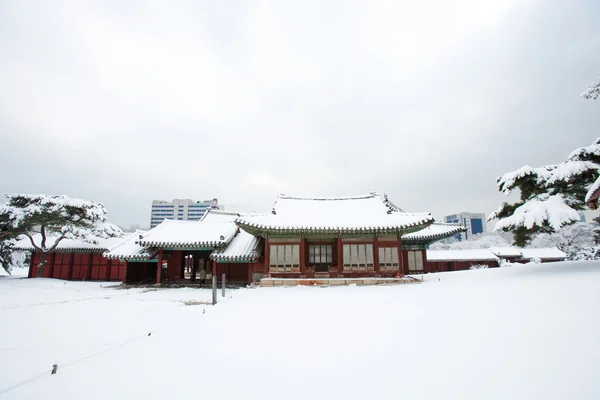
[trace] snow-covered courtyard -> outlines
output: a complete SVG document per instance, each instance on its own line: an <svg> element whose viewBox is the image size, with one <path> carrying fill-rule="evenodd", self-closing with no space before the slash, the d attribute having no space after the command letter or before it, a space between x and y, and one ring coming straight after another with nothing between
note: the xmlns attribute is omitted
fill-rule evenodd
<svg viewBox="0 0 600 400"><path fill-rule="evenodd" d="M423 284L368 287L302 287L229 290L217 306L205 305L212 293L207 289L114 289L116 285L0 276L0 397L8 399L151 399L155 398L266 399L400 399L600 399L600 262L562 262L426 275ZM49 375L53 364L59 365L57 375Z"/></svg>

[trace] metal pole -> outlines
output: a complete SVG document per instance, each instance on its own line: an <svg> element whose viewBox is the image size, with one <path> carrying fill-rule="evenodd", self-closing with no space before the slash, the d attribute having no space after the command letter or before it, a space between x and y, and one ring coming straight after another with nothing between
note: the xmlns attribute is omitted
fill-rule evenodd
<svg viewBox="0 0 600 400"><path fill-rule="evenodd" d="M224 272L222 275L222 297L225 297L225 289L226 275Z"/></svg>
<svg viewBox="0 0 600 400"><path fill-rule="evenodd" d="M212 279L212 303L214 306L217 302L217 279L215 274L213 274Z"/></svg>

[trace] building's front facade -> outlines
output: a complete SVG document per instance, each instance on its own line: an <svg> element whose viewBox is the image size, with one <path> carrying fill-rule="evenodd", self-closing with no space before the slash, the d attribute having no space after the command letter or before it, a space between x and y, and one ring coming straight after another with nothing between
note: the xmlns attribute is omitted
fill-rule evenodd
<svg viewBox="0 0 600 400"><path fill-rule="evenodd" d="M450 224L462 224L466 229L464 232L458 233L455 237L460 240L469 240L475 235L486 232L486 217L484 213L479 213L461 212L461 213L445 216L444 221Z"/></svg>
<svg viewBox="0 0 600 400"><path fill-rule="evenodd" d="M461 226L452 226L437 232L425 233L421 236L409 236L428 229L434 222L430 213L407 213L396 207L384 197L372 193L366 196L335 198L308 198L279 196L271 213L256 215L243 215L235 221L242 229L264 240L264 264L261 272L272 277L287 278L331 278L390 277L427 271L425 251L429 243L463 230Z"/></svg>
<svg viewBox="0 0 600 400"><path fill-rule="evenodd" d="M173 220L192 221L196 221L201 219L208 209L223 209L218 204L218 200L215 198L211 200L195 201L188 199L175 199L171 202L160 200L154 200L152 203L150 228L153 228L157 226L166 219Z"/></svg>

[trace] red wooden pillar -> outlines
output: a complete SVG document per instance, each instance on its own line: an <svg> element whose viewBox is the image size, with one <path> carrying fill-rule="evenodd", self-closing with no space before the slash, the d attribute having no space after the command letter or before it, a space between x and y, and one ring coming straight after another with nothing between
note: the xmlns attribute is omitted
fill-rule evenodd
<svg viewBox="0 0 600 400"><path fill-rule="evenodd" d="M254 263L255 262L248 262L248 269L247 280L248 284L252 283L252 274Z"/></svg>
<svg viewBox="0 0 600 400"><path fill-rule="evenodd" d="M87 269L86 274L86 280L89 281L91 280L92 267L93 263L93 256L94 254L90 252L89 254L88 261Z"/></svg>
<svg viewBox="0 0 600 400"><path fill-rule="evenodd" d="M306 272L306 239L303 234L302 236L301 234L300 241L299 250L300 274L305 276Z"/></svg>
<svg viewBox="0 0 600 400"><path fill-rule="evenodd" d="M341 236L338 236L336 239L337 262L338 274L342 274L344 273L343 264L343 245Z"/></svg>
<svg viewBox="0 0 600 400"><path fill-rule="evenodd" d="M73 274L74 263L75 253L73 252L70 254L70 258L68 268L68 273L67 280L72 280Z"/></svg>
<svg viewBox="0 0 600 400"><path fill-rule="evenodd" d="M55 254L54 252L50 254L50 258L47 253L46 256L47 261L48 259L49 258L48 264L49 272L49 278L53 278L54 276L54 259Z"/></svg>
<svg viewBox="0 0 600 400"><path fill-rule="evenodd" d="M55 266L55 263L56 253L54 252L50 254L49 268L50 270L50 278L53 278Z"/></svg>
<svg viewBox="0 0 600 400"><path fill-rule="evenodd" d="M171 258L172 260L173 258L173 263L170 262L169 268L171 268L171 272L169 276L171 280L176 281L180 279L181 277L181 273L183 257L183 251L181 250L177 250L172 253Z"/></svg>
<svg viewBox="0 0 600 400"><path fill-rule="evenodd" d="M407 275L407 269L406 271L407 261L407 252L402 250L402 244L400 235L398 235L397 237L397 241L399 268L399 273L402 275Z"/></svg>
<svg viewBox="0 0 600 400"><path fill-rule="evenodd" d="M424 248L422 251L421 249L422 254L423 266L423 272L425 273L429 273L429 264L427 260L426 251Z"/></svg>
<svg viewBox="0 0 600 400"><path fill-rule="evenodd" d="M375 274L380 275L380 271L379 252L379 243L377 235L374 236L373 247L373 258Z"/></svg>
<svg viewBox="0 0 600 400"><path fill-rule="evenodd" d="M161 278L163 259L163 249L161 248L159 249L158 258L157 268L156 279L156 283L159 284L161 283Z"/></svg>
<svg viewBox="0 0 600 400"><path fill-rule="evenodd" d="M35 256L35 251L33 251L30 256L30 263L28 275L28 278L32 278L36 276L35 268L35 264L34 260Z"/></svg>
<svg viewBox="0 0 600 400"><path fill-rule="evenodd" d="M107 262L106 268L105 281L110 281L112 264L111 261L113 260L108 259ZM102 257L102 256L103 255L99 256ZM117 274L118 276L118 273Z"/></svg>
<svg viewBox="0 0 600 400"><path fill-rule="evenodd" d="M270 249L269 238L267 237L265 238L264 257L264 273L269 273L270 252Z"/></svg>

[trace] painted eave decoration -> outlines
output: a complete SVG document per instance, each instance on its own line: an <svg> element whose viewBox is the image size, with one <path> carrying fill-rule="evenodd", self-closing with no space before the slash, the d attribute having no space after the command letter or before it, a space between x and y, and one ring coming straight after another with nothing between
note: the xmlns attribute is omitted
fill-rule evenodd
<svg viewBox="0 0 600 400"><path fill-rule="evenodd" d="M464 226L456 224L433 223L427 227L418 231L412 233L406 234L402 236L402 242L406 244L417 243L428 243L444 239L466 231Z"/></svg>
<svg viewBox="0 0 600 400"><path fill-rule="evenodd" d="M97 243L92 243L77 239L62 239L59 243L54 252L59 253L102 253L113 247L122 241L124 238L110 238L108 239L97 239ZM30 240L27 236L23 235L18 238L15 249L21 251L33 251L35 250ZM46 248L51 248L58 238L58 236L54 235L46 237ZM42 239L41 234L37 233L37 234L31 236L37 245L41 245Z"/></svg>

